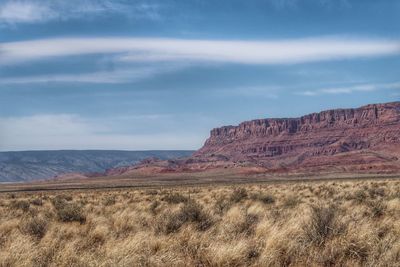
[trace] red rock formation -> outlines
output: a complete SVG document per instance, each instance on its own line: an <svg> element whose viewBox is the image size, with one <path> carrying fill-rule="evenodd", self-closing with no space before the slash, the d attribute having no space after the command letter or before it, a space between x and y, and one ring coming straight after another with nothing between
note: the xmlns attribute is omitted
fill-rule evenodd
<svg viewBox="0 0 400 267"><path fill-rule="evenodd" d="M191 157L172 160L159 160L152 158L147 159L136 165L108 170L103 176L112 176L138 174L151 175L155 174L201 172L219 169L228 172L242 175L266 173L280 173L297 172L301 173L338 172L352 172L356 171L374 173L400 172L400 101L391 103L367 105L356 109L339 109L310 114L299 118L269 119L262 119L244 122L236 126L226 126L212 130L203 147L196 152Z"/></svg>
<svg viewBox="0 0 400 267"><path fill-rule="evenodd" d="M386 166L399 165L400 147L400 101L391 103L367 105L356 109L340 109L324 111L303 116L299 118L269 119L262 119L244 122L236 126L229 126L213 129L209 138L203 147L195 153L191 160L195 162L204 161L213 161L216 157L225 159L232 162L248 162L271 169L328 166L359 166L377 164Z"/></svg>

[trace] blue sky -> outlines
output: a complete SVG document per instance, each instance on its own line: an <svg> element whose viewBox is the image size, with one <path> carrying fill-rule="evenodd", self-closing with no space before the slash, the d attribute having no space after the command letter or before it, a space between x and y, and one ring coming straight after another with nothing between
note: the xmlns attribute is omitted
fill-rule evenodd
<svg viewBox="0 0 400 267"><path fill-rule="evenodd" d="M370 103L398 101L400 96L400 1L394 0L274 0L250 1L222 0L218 1L196 0L177 1L75 0L0 0L0 150L63 149L117 149L136 150L159 149L196 149L201 146L212 128L224 125L237 124L245 120L270 117L292 117L331 108L355 107Z"/></svg>

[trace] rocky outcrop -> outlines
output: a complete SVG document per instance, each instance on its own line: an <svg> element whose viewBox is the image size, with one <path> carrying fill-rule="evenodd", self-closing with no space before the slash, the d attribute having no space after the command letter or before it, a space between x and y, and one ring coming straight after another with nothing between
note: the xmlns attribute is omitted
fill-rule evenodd
<svg viewBox="0 0 400 267"><path fill-rule="evenodd" d="M205 160L217 157L240 163L248 162L271 169L314 167L329 165L336 165L347 166L354 165L361 166L367 164L398 164L400 153L400 102L380 104L373 104L354 109L337 109L314 113L297 118L269 119L261 119L244 122L236 126L226 126L212 130L204 146L193 155L192 160L197 161Z"/></svg>

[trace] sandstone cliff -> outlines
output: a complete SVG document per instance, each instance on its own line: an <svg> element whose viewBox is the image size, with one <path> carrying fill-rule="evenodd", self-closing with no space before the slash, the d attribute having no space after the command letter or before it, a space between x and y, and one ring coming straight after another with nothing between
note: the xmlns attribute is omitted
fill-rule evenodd
<svg viewBox="0 0 400 267"><path fill-rule="evenodd" d="M211 175L237 174L241 175L269 173L285 173L315 174L336 172L389 173L400 173L400 102L380 104L373 104L353 109L340 109L324 111L303 116L299 118L263 119L244 122L236 126L225 126L211 130L210 136L206 141L203 147L189 157L164 160L153 158L146 159L135 165L117 168L112 168L96 176L121 176L134 177L143 175L151 177L155 174L181 173L210 171Z"/></svg>
<svg viewBox="0 0 400 267"><path fill-rule="evenodd" d="M380 104L374 104L352 109L340 109L324 111L303 116L299 118L269 119L261 119L244 122L236 126L229 126L213 129L204 146L193 155L192 162L207 161L220 161L224 158L228 161L242 163L248 162L271 169L279 169L309 167L340 166L348 167L355 166L360 169L367 168L397 168L399 164L400 148L400 102Z"/></svg>

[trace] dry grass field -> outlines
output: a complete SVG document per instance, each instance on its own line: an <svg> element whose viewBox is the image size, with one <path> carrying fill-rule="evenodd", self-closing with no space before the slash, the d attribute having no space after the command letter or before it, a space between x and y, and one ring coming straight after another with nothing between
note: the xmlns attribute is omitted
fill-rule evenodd
<svg viewBox="0 0 400 267"><path fill-rule="evenodd" d="M301 182L290 182L270 184L224 185L161 188L155 189L79 190L54 192L0 193L0 266L400 266L400 180L378 180Z"/></svg>

